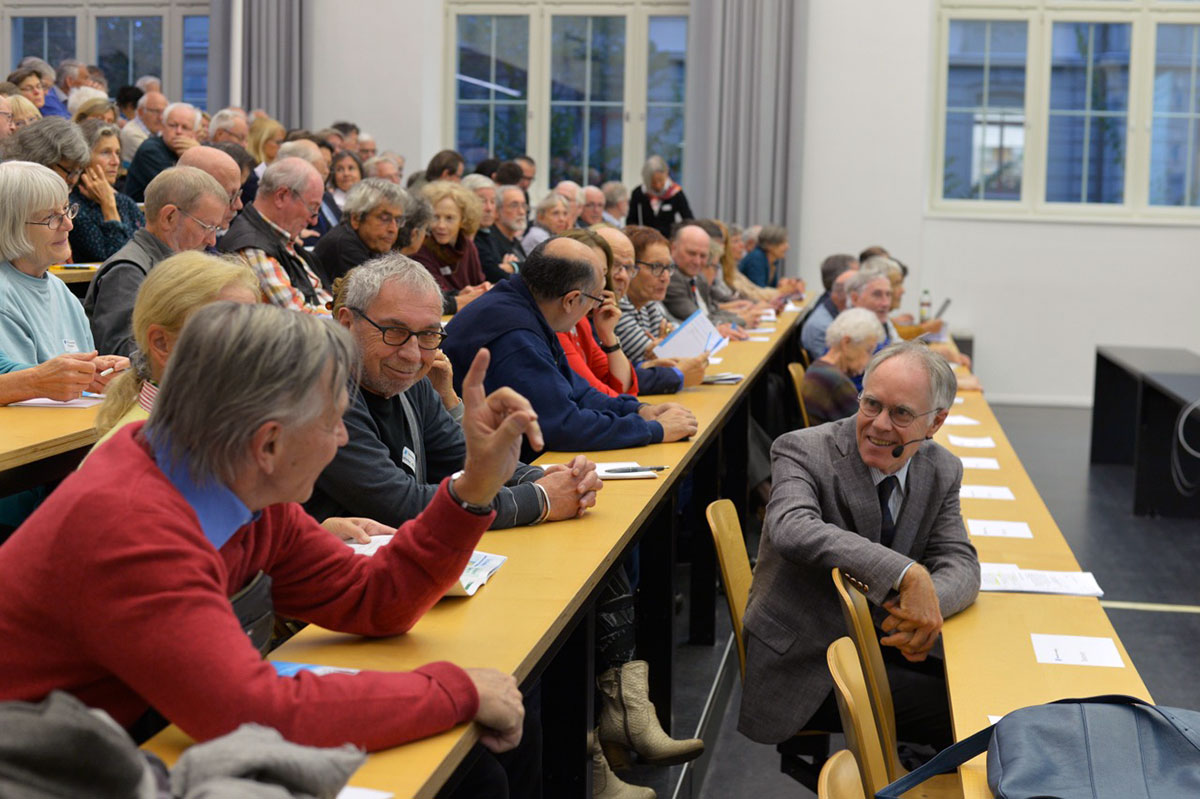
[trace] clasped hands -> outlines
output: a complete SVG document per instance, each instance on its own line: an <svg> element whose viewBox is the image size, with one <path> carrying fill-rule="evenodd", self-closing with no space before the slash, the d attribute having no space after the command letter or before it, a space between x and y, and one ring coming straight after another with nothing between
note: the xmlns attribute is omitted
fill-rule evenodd
<svg viewBox="0 0 1200 799"><path fill-rule="evenodd" d="M923 661L938 640L943 622L936 591L930 573L920 564L914 563L905 574L900 586L899 595L884 602L883 607L889 614L882 624L883 631L889 634L880 640L881 645L896 647L909 662Z"/></svg>

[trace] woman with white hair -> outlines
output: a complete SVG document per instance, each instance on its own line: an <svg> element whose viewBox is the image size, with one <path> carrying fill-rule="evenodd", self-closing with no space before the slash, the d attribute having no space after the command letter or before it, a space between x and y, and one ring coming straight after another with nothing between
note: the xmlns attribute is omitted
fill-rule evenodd
<svg viewBox="0 0 1200 799"><path fill-rule="evenodd" d="M680 186L671 180L667 163L661 156L652 155L646 162L642 170L643 183L634 189L630 196L627 224L648 226L658 230L669 238L673 228L679 221L694 219L694 215Z"/></svg>
<svg viewBox="0 0 1200 799"><path fill-rule="evenodd" d="M20 363L38 364L64 353L86 353L94 349L91 330L82 306L62 280L48 272L50 265L70 260L69 236L78 208L68 204L67 184L49 168L29 162L13 161L0 164L0 342L0 352ZM129 365L126 358L114 356L96 358L97 373L111 367L121 369ZM96 377L93 390L102 390L110 376Z"/></svg>
<svg viewBox="0 0 1200 799"><path fill-rule="evenodd" d="M560 194L552 193L542 198L535 207L535 220L522 239L521 244L526 253L531 253L539 244L553 236L560 235L568 229L570 221L569 200Z"/></svg>
<svg viewBox="0 0 1200 799"><path fill-rule="evenodd" d="M812 426L852 416L858 409L858 391L852 379L862 373L883 334L881 325L875 314L864 308L854 308L842 311L826 329L826 340L829 350L806 370L802 384L803 401Z"/></svg>

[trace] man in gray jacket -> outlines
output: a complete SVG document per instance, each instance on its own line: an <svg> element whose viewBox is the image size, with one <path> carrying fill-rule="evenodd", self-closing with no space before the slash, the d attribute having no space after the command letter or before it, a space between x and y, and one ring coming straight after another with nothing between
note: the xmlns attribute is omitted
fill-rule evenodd
<svg viewBox="0 0 1200 799"><path fill-rule="evenodd" d="M957 457L930 440L945 420L956 391L956 378L943 358L918 342L902 342L880 351L867 367L857 416L780 436L772 450L773 487L745 618L746 670L739 728L748 738L778 744L802 729L840 730L826 658L828 644L847 633L830 573L836 566L875 604L900 740L943 747L952 741L944 676L937 646L943 619L972 604L980 586L979 563L965 530L958 502L963 467Z"/></svg>
<svg viewBox="0 0 1200 799"><path fill-rule="evenodd" d="M175 253L187 250L203 250L206 245L215 247L217 231L225 223L229 200L226 191L213 176L194 167L171 167L158 174L146 188L145 214L147 226L135 232L132 239L103 263L89 285L84 301L84 308L90 320L96 346L101 353L130 356L136 348L131 329L132 310L140 284L155 265Z"/></svg>
<svg viewBox="0 0 1200 799"><path fill-rule="evenodd" d="M334 301L334 320L349 329L358 343L364 364L358 392L354 392L343 419L349 438L320 476L305 509L320 521L330 516L365 516L395 527L418 515L432 500L442 479L462 469L466 452L461 401L454 391L450 364L439 348L444 337L440 322L442 302L440 289L423 266L400 254L388 254L348 271ZM519 463L506 487L501 488L492 503L497 513L492 529L577 517L595 503L595 493L601 486L593 463L579 455L569 464L540 468Z"/></svg>
<svg viewBox="0 0 1200 799"><path fill-rule="evenodd" d="M715 298L710 296L710 286L702 273L709 259L711 238L705 230L697 224L686 223L679 226L673 233L670 246L671 257L675 266L663 302L666 311L678 322L682 322L698 310L702 310L722 335L736 339L743 339L747 336L734 326L751 322L731 311L721 310Z"/></svg>

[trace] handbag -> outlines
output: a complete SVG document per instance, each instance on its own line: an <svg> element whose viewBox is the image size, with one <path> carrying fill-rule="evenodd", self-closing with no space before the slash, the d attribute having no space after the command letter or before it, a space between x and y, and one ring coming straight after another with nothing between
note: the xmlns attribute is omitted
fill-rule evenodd
<svg viewBox="0 0 1200 799"><path fill-rule="evenodd" d="M920 767L877 792L876 799L899 799L903 793L936 775L949 772L986 750L988 784L996 799L1174 799L1200 796L1200 712L1156 706L1131 696L1105 695L1088 698L1070 699L1019 709L1003 717L999 722L947 748Z"/></svg>

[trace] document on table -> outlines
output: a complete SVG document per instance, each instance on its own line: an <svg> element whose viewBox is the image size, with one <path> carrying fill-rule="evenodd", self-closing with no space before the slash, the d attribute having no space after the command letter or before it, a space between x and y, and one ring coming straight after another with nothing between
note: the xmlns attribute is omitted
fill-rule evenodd
<svg viewBox="0 0 1200 799"><path fill-rule="evenodd" d="M1103 637L1052 635L1031 633L1031 639L1037 661L1044 664L1056 664L1122 668L1125 666L1112 638Z"/></svg>
<svg viewBox="0 0 1200 799"><path fill-rule="evenodd" d="M654 347L656 356L662 358L689 358L707 352L711 354L719 351L727 345L729 340L720 335L702 311L698 310L685 320L661 342Z"/></svg>
<svg viewBox="0 0 1200 799"><path fill-rule="evenodd" d="M802 306L795 303L791 300L788 300L785 305L784 310L786 312L798 312L804 309Z"/></svg>
<svg viewBox="0 0 1200 799"><path fill-rule="evenodd" d="M759 319L760 323L773 322L777 322L777 315L774 308L768 308L760 312Z"/></svg>
<svg viewBox="0 0 1200 799"><path fill-rule="evenodd" d="M966 448L995 448L995 442L990 436L978 437L966 437L949 434L948 439L951 445Z"/></svg>
<svg viewBox="0 0 1200 799"><path fill-rule="evenodd" d="M1032 539L1033 534L1028 523L1020 521L1009 521L966 519L966 523L969 534L973 536L1019 538Z"/></svg>
<svg viewBox="0 0 1200 799"><path fill-rule="evenodd" d="M738 383L745 378L743 374L728 372L723 372L706 375L702 380L702 384L733 385Z"/></svg>
<svg viewBox="0 0 1200 799"><path fill-rule="evenodd" d="M971 499L1015 500L1015 497L1010 489L1006 486L976 485L962 485L960 488L960 498Z"/></svg>
<svg viewBox="0 0 1200 799"><path fill-rule="evenodd" d="M963 404L964 402L964 398L962 397L956 396L954 399L954 404Z"/></svg>
<svg viewBox="0 0 1200 799"><path fill-rule="evenodd" d="M1024 593L1036 593L1090 596L1097 597L1104 595L1092 572L1050 571L1020 568L1015 564L981 562L981 590Z"/></svg>
<svg viewBox="0 0 1200 799"><path fill-rule="evenodd" d="M658 474L656 470L623 471L643 466L637 462L604 462L596 464L597 476L603 480L638 479L657 479Z"/></svg>
<svg viewBox="0 0 1200 799"><path fill-rule="evenodd" d="M337 794L336 799L393 799L395 793L371 789L346 786Z"/></svg>
<svg viewBox="0 0 1200 799"><path fill-rule="evenodd" d="M276 670L278 676L285 677L292 677L301 672L310 672L320 676L331 674L359 674L359 669L345 668L286 661L269 661L271 666Z"/></svg>
<svg viewBox="0 0 1200 799"><path fill-rule="evenodd" d="M458 581L443 596L473 596L476 592L499 568L507 560L506 556L492 554L475 550ZM371 541L365 545L354 542L346 542L357 554L371 556L392 539L392 534L372 535Z"/></svg>
<svg viewBox="0 0 1200 799"><path fill-rule="evenodd" d="M980 457L960 457L964 469L998 470L1000 468L998 460L994 458Z"/></svg>
<svg viewBox="0 0 1200 799"><path fill-rule="evenodd" d="M746 333L751 334L770 334L775 332L777 328L771 327L758 327L756 328L749 328L745 330Z"/></svg>
<svg viewBox="0 0 1200 799"><path fill-rule="evenodd" d="M770 336L762 336L750 335L744 340L751 342L757 342L761 343L770 341Z"/></svg>
<svg viewBox="0 0 1200 799"><path fill-rule="evenodd" d="M980 425L979 421L973 418L964 415L952 414L946 417L944 424L961 426Z"/></svg>
<svg viewBox="0 0 1200 799"><path fill-rule="evenodd" d="M35 398L13 403L10 406L23 407L81 408L93 407L103 401L103 395L90 395L67 401L59 401L46 398Z"/></svg>

